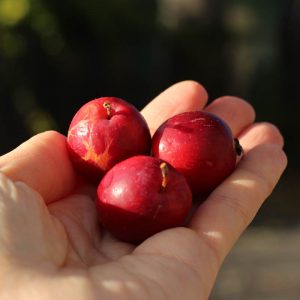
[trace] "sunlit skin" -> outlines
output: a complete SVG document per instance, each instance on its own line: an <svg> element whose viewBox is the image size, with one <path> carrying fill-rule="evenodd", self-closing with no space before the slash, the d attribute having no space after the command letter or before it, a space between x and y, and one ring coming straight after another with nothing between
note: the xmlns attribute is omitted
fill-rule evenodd
<svg viewBox="0 0 300 300"><path fill-rule="evenodd" d="M255 114L253 108L244 100L230 96L219 98L207 105L207 93L199 83L186 81L177 84L166 90L145 107L142 112L150 127L152 133L169 117L185 111L203 109L217 114L229 125L235 137L239 138L245 153L234 172L212 192L207 200L196 209L187 226L164 231L146 240L138 246L118 241L99 226L94 204L95 188L79 180L73 168L67 152L66 137L56 132L46 132L38 135L27 141L16 149L0 158L0 169L3 174L0 179L0 299L42 300L65 299L119 299L149 299L196 300L208 298L223 260L274 188L287 164L287 160L283 150L283 138L276 127L268 123L254 123Z"/></svg>
<svg viewBox="0 0 300 300"><path fill-rule="evenodd" d="M96 183L99 183L104 174L115 164L131 156L141 154L148 154L150 151L150 135L148 127L142 115L130 104L120 98L110 97L103 97L88 102L79 109L73 118L70 125L67 138L69 151L74 164L76 168L82 175Z"/></svg>

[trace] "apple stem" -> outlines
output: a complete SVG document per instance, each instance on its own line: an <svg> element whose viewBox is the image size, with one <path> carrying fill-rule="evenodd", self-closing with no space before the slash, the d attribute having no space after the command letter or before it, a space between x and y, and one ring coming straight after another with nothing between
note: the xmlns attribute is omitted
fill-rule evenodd
<svg viewBox="0 0 300 300"><path fill-rule="evenodd" d="M244 152L243 148L239 142L239 141L236 137L234 140L235 145L235 149L238 156L241 156Z"/></svg>
<svg viewBox="0 0 300 300"><path fill-rule="evenodd" d="M103 106L107 111L108 118L110 119L112 115L112 111L111 104L109 102L105 102L104 101Z"/></svg>
<svg viewBox="0 0 300 300"><path fill-rule="evenodd" d="M164 162L160 164L160 168L162 173L162 182L161 186L162 190L165 190L168 182L168 168L166 163Z"/></svg>

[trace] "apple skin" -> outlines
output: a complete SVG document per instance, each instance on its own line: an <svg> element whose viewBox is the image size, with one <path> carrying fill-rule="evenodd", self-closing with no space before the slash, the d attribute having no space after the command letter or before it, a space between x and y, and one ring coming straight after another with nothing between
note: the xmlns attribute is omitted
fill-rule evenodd
<svg viewBox="0 0 300 300"><path fill-rule="evenodd" d="M162 187L163 176L161 168L162 160L148 156L135 156L119 163L106 173L99 185L97 191L97 207L102 225L111 232L114 236L123 241L137 244L156 233L166 229L183 225L186 219L192 204L192 194L185 178L180 174L171 166L167 164L167 183L165 188Z"/></svg>
<svg viewBox="0 0 300 300"><path fill-rule="evenodd" d="M136 155L149 154L151 146L151 135L147 124L144 118L135 107L124 100L114 97L103 97L88 102L79 109L73 118L70 125L67 138L69 153L76 169L86 178L97 184L108 170L117 163L129 157ZM109 103L110 111L103 105Z"/></svg>
<svg viewBox="0 0 300 300"><path fill-rule="evenodd" d="M226 177L230 175L235 168L237 157L237 141L233 136L231 130L223 120L216 116L210 113L202 111L194 111L182 113L171 118L161 125L157 130L152 139L152 153L154 157L157 157L169 163L179 172L184 175L188 182L192 191L194 197L198 197L198 199L203 199L223 181Z"/></svg>

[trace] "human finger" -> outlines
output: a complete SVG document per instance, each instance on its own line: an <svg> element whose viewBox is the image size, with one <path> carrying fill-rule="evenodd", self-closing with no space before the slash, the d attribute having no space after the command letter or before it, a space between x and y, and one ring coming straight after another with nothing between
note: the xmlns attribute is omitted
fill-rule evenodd
<svg viewBox="0 0 300 300"><path fill-rule="evenodd" d="M202 85L194 81L183 81L173 85L159 95L147 105L145 107L141 112L145 118L149 126L152 135L158 127L165 121L169 118L177 114L188 111L198 110L203 108L207 101L208 96L206 91Z"/></svg>
<svg viewBox="0 0 300 300"><path fill-rule="evenodd" d="M263 142L264 143L276 144L283 148L284 144L284 140L279 130L275 125L268 122L258 122L260 123L256 123L252 124L247 128L238 136L240 144L241 144L245 153L247 153L249 150Z"/></svg>
<svg viewBox="0 0 300 300"><path fill-rule="evenodd" d="M12 151L0 157L0 171L10 178L15 181L22 181L41 194L47 204L48 203L57 200L67 195L76 187L77 177L70 160L67 149L66 137L54 131L49 131L37 135L28 140Z"/></svg>
<svg viewBox="0 0 300 300"><path fill-rule="evenodd" d="M210 103L204 110L214 114L218 116L226 122L232 131L234 136L236 136L245 128L250 125L254 121L255 117L255 112L253 108L250 103L240 98L232 96L225 96L217 99Z"/></svg>

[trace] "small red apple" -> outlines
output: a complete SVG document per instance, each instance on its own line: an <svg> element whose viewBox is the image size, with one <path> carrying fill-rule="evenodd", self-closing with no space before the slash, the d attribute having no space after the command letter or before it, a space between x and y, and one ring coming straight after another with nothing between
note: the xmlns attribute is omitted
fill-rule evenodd
<svg viewBox="0 0 300 300"><path fill-rule="evenodd" d="M242 149L237 140L233 136L231 130L223 120L216 116L210 113L202 111L194 111L180 114L171 118L161 125L155 133L152 140L152 151L153 155L169 163L178 171L185 176L190 186L194 196L206 196L214 189L234 170L236 163L237 155L241 154Z"/></svg>
<svg viewBox="0 0 300 300"><path fill-rule="evenodd" d="M91 101L82 106L74 116L69 128L67 140L70 154L75 166L80 173L98 184L103 175L113 166L117 163L131 156L149 153L151 146L151 138L149 129L143 117L137 109L127 102L119 98L111 97L103 97Z"/></svg>
<svg viewBox="0 0 300 300"><path fill-rule="evenodd" d="M182 225L186 218L191 207L192 201L192 195L189 187L184 177L180 174L172 167L159 159L148 156L135 156L119 163L106 173L101 181L97 191L98 197L97 204L100 220L104 227L108 229L112 234L121 240L134 243L139 243L154 234L165 229Z"/></svg>

